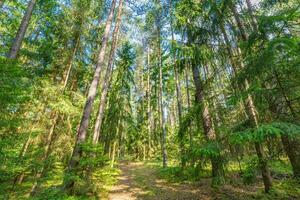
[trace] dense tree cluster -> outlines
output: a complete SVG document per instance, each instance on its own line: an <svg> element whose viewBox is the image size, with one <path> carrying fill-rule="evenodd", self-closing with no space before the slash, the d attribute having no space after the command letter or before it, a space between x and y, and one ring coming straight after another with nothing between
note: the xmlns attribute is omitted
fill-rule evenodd
<svg viewBox="0 0 300 200"><path fill-rule="evenodd" d="M179 170L177 177L189 171L198 178L208 170L212 180L212 186L217 187L228 183L231 178L230 166L237 166L238 179L243 180L245 184L262 181L266 193L271 192L274 185L273 180L281 176L287 177L291 180L300 178L300 39L299 27L300 9L298 0L155 0L149 1L113 0L0 0L0 112L0 177L3 197L15 199L23 195L32 198L41 198L46 195L54 198L58 195L96 195L106 182L105 174L109 174L119 159L160 160L164 169L176 165ZM285 170L280 172L275 169L278 164Z"/></svg>

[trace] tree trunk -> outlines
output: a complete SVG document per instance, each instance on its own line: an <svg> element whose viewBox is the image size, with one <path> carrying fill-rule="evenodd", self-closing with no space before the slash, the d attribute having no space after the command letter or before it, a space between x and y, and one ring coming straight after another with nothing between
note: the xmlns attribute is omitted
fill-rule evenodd
<svg viewBox="0 0 300 200"><path fill-rule="evenodd" d="M120 145L121 139L120 141L121 132L120 134L121 128L121 122L120 124L121 120L119 117L117 124L116 137L117 138L118 138L118 142L117 141L117 140L113 141L116 143L118 143L118 147L118 151L115 146L114 149L114 154L118 154L116 155L115 155L114 155L112 160L111 163L112 161L111 167L113 167L114 166L115 158L117 156L117 158L119 158L120 152ZM116 150L117 152L117 153L115 152Z"/></svg>
<svg viewBox="0 0 300 200"><path fill-rule="evenodd" d="M40 180L41 177L45 174L46 166L45 161L49 158L51 146L52 143L54 138L54 130L57 123L59 117L59 113L57 112L55 112L53 122L49 131L49 133L47 137L44 149L44 154L41 160L42 160L43 163L41 169L37 171L36 175L35 176L35 181L31 189L30 195L31 197L35 195L41 183Z"/></svg>
<svg viewBox="0 0 300 200"><path fill-rule="evenodd" d="M31 131L27 139L23 145L22 149L20 153L19 158L20 159L24 158L25 155L28 149L29 145L31 141ZM23 180L25 173L25 171L22 171L20 174L15 177L12 188L14 190L15 185L17 184L21 184Z"/></svg>
<svg viewBox="0 0 300 200"><path fill-rule="evenodd" d="M119 4L118 13L116 24L113 32L112 41L112 45L110 53L109 60L105 76L102 85L102 89L100 103L98 113L94 130L93 139L93 143L97 145L99 138L105 110L106 102L109 86L110 86L113 68L113 63L115 52L115 50L117 46L119 30L121 24L122 12L123 4L123 0L120 0Z"/></svg>
<svg viewBox="0 0 300 200"><path fill-rule="evenodd" d="M111 143L109 140L107 143L108 154L108 158L111 159Z"/></svg>
<svg viewBox="0 0 300 200"><path fill-rule="evenodd" d="M115 141L114 140L113 144L111 156L111 168L115 167L114 166L115 159L116 147L117 142Z"/></svg>
<svg viewBox="0 0 300 200"><path fill-rule="evenodd" d="M162 64L161 45L161 36L160 23L157 24L158 44L158 56L159 74L159 98L160 116L161 114L160 118L161 134L162 134L161 141L162 155L163 163L163 167L167 167L167 159L166 140L166 135L165 118L164 113L163 94L163 79Z"/></svg>
<svg viewBox="0 0 300 200"><path fill-rule="evenodd" d="M148 47L147 56L147 66L148 70L147 81L147 104L148 122L148 150L147 155L149 159L151 156L151 142L152 136L151 138L152 132L152 120L151 103L151 82L150 75L151 71L150 60L150 50Z"/></svg>
<svg viewBox="0 0 300 200"><path fill-rule="evenodd" d="M46 162L51 152L50 152L54 137L54 130L57 124L59 116L59 112L55 112L53 122L48 134L45 147L44 156L42 157L42 161L43 163L41 169L37 172L35 177L35 181L32 187L31 191L30 196L34 196L39 188L41 183L39 179L45 174L46 166ZM64 92L69 81L70 76L70 72L72 68L73 60L75 56L79 46L80 40L80 34L78 34L75 39L75 45L73 49L69 59L68 60L67 69L66 74L64 78L62 92Z"/></svg>
<svg viewBox="0 0 300 200"><path fill-rule="evenodd" d="M242 40L245 41L249 40L248 39L248 35L245 28L244 24L241 19L240 20L239 14L236 9L236 5L235 7L234 2L230 1L229 5L232 13L233 13L234 18L236 22L240 32Z"/></svg>
<svg viewBox="0 0 300 200"><path fill-rule="evenodd" d="M186 62L186 66L184 70L185 76L185 83L187 100L187 104L188 112L189 112L191 107L190 94L189 77L188 70L189 72L189 62ZM189 139L190 149L194 148L193 147L193 133L190 129L190 127L188 127L189 137ZM193 166L195 161L194 159L193 159L191 163L192 163Z"/></svg>
<svg viewBox="0 0 300 200"><path fill-rule="evenodd" d="M16 59L22 44L24 37L30 21L34 7L36 3L36 0L31 0L28 5L27 9L21 23L15 38L10 50L7 57L11 59Z"/></svg>
<svg viewBox="0 0 300 200"><path fill-rule="evenodd" d="M299 137L296 138L292 138L285 134L282 134L281 137L282 143L284 147L284 149L289 159L292 166L294 177L299 178L300 178L300 144ZM278 73L275 69L274 71L275 79L281 93L285 101L286 105L294 119L298 119L297 113L286 93L283 86ZM278 114L276 109L275 113Z"/></svg>
<svg viewBox="0 0 300 200"><path fill-rule="evenodd" d="M199 103L203 105L202 115L204 132L205 132L205 136L210 140L216 140L215 129L214 131L212 120L210 115L208 106L204 104L206 103L205 102L203 90L203 86L201 82L200 75L198 67L194 65L192 68L193 74L194 82L196 89L196 99L197 103Z"/></svg>
<svg viewBox="0 0 300 200"><path fill-rule="evenodd" d="M294 178L300 178L300 150L299 152L300 142L295 138L291 138L287 135L286 134L282 134L281 136L281 140L285 151L288 156L289 159L292 166Z"/></svg>
<svg viewBox="0 0 300 200"><path fill-rule="evenodd" d="M165 118L164 113L163 96L163 89L162 72L162 63L160 63L160 96L160 106L161 118L160 125L161 123L162 139L162 149L163 163L163 167L167 167L167 158L166 141L166 135Z"/></svg>
<svg viewBox="0 0 300 200"><path fill-rule="evenodd" d="M300 157L299 150L300 142L296 139L292 139L287 135L281 135L281 140L284 147L284 149L291 163L293 170L294 176L298 178L300 177ZM279 77L278 79L278 75L275 71L275 77L281 93L283 96L290 111L294 118L296 116L295 115L292 107L289 100L288 99L282 86L281 85ZM253 13L253 8L252 4L250 0L246 0L247 7L251 18L251 21L254 31L258 31L257 21ZM277 111L274 112L277 114ZM271 112L273 112L272 109Z"/></svg>
<svg viewBox="0 0 300 200"><path fill-rule="evenodd" d="M204 97L203 86L201 82L199 71L198 67L194 64L192 64L192 69L194 82L196 90L196 102L202 106L202 120L204 132L207 141L210 142L217 142L216 138L216 134L213 125L212 119L209 110L208 105L206 105ZM215 185L219 185L225 182L223 164L222 158L219 151L216 156L211 156L212 172L213 181L212 184Z"/></svg>
<svg viewBox="0 0 300 200"><path fill-rule="evenodd" d="M267 160L265 159L263 147L260 143L256 142L255 145L256 152L259 160L259 165L261 170L264 186L265 191L267 194L270 190L272 186L272 181L270 173L268 166Z"/></svg>
<svg viewBox="0 0 300 200"><path fill-rule="evenodd" d="M123 126L124 128L123 122L120 122L119 131L119 151L120 157L124 157L125 153L125 148L126 148L124 143L125 137L125 132L123 130Z"/></svg>
<svg viewBox="0 0 300 200"><path fill-rule="evenodd" d="M78 166L82 151L80 145L86 140L87 132L88 127L93 104L96 96L97 89L99 82L103 64L105 53L106 48L108 40L110 30L113 18L113 16L115 8L116 0L113 0L112 3L111 8L105 27L104 34L102 40L102 46L101 46L96 67L96 68L92 82L90 87L88 93L87 99L84 107L82 116L78 131L76 140L72 155L69 162L67 171L70 172L74 171L77 166ZM68 190L72 188L74 184L74 180L68 180L67 182L65 178L64 183L64 189Z"/></svg>
<svg viewBox="0 0 300 200"><path fill-rule="evenodd" d="M173 8L172 4L173 2L174 1L170 0L170 25L171 29L172 45L172 54L173 66L175 82L176 96L177 102L178 116L179 122L179 126L181 126L182 120L182 107L181 88L179 78L178 71L176 67L176 57L174 49L174 44L175 40L174 40L173 21ZM184 141L182 138L180 141L181 159L181 166L184 167L184 161L183 157L184 153Z"/></svg>
<svg viewBox="0 0 300 200"><path fill-rule="evenodd" d="M143 161L147 160L146 159L146 145L147 144L143 143Z"/></svg>
<svg viewBox="0 0 300 200"><path fill-rule="evenodd" d="M189 110L191 105L190 101L190 97L189 84L189 80L188 69L185 69L185 82L186 90L187 100L188 110Z"/></svg>
<svg viewBox="0 0 300 200"><path fill-rule="evenodd" d="M265 157L262 144L258 142L255 142L255 147L257 155L259 160L259 164L261 171L265 188L265 192L269 192L270 188L271 190L272 184L271 175L268 166L267 161ZM256 108L252 97L249 93L248 96L244 103L247 115L253 127L258 127L258 118ZM233 68L234 74L236 75L238 71L238 67L236 62L233 58L233 51L232 53L230 42L226 33L223 22L220 22L220 28L222 32L226 45L226 46L229 56L230 61ZM241 20L240 19L235 7L235 5L231 4L231 9L233 13L235 19L240 30L241 35L243 40L246 41L248 40L248 36L246 32L245 28ZM247 90L249 89L249 84L247 80L245 80L244 85L240 86L238 86L240 91ZM239 62L241 68L243 67L243 63Z"/></svg>
<svg viewBox="0 0 300 200"><path fill-rule="evenodd" d="M272 186L272 180L270 172L268 166L267 161L265 157L263 147L260 143L256 142L255 145L256 152L258 157L263 180L265 188L265 192L269 192ZM249 94L246 101L246 111L250 121L254 127L258 127L258 118L256 109L252 96ZM231 4L231 9L243 39L246 43L248 40L248 35L246 31L245 27L237 12L234 4ZM247 80L245 80L244 89L247 90L249 89L249 84ZM241 61L241 67L243 67L243 63Z"/></svg>
<svg viewBox="0 0 300 200"><path fill-rule="evenodd" d="M63 86L63 91L66 87L70 76L70 74L72 67L73 61L79 46L80 42L80 33L75 40L75 45L73 49L70 57L68 63L67 67L67 71L65 75Z"/></svg>
<svg viewBox="0 0 300 200"><path fill-rule="evenodd" d="M251 24L253 28L254 31L258 31L258 28L256 18L254 15L254 12L253 7L251 1L252 0L246 0L246 3L247 7L251 20Z"/></svg>
<svg viewBox="0 0 300 200"><path fill-rule="evenodd" d="M177 105L178 113L179 124L181 123L182 113L182 104L181 93L181 89L179 77L177 68L176 67L176 56L174 50L174 41L175 43L174 36L173 26L172 9L172 0L170 0L170 4L171 26L172 46L173 52L172 56L173 62L173 66L175 82L176 92Z"/></svg>

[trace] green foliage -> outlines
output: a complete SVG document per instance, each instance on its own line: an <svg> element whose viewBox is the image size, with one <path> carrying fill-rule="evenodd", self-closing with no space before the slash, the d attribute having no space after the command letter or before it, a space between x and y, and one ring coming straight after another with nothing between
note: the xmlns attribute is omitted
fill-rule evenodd
<svg viewBox="0 0 300 200"><path fill-rule="evenodd" d="M109 94L109 101L110 103L107 110L106 109L104 126L105 134L105 142L107 146L110 142L117 139L121 137L122 133L127 135L126 142L124 140L122 145L123 151L127 143L128 145L127 147L129 151L131 151L138 146L140 146L139 134L137 128L137 123L138 119L134 119L132 112L133 112L133 103L131 100L133 97L133 85L135 84L134 75L136 54L134 46L127 41L125 41L117 52L117 56L116 67L114 75L112 82L111 91Z"/></svg>
<svg viewBox="0 0 300 200"><path fill-rule="evenodd" d="M98 168L101 168L107 165L108 164L108 160L107 156L103 155L103 147L99 144L96 145L92 143L84 143L80 145L83 152L83 155L81 159L80 160L80 166L83 170L85 169L89 169L93 171Z"/></svg>
<svg viewBox="0 0 300 200"><path fill-rule="evenodd" d="M131 7L125 9L122 26L117 42L120 46L117 51L113 68L114 72L109 82L109 96L105 110L99 145L86 142L80 146L82 152L78 167L75 171L64 174L76 139L76 134L100 47L108 11L112 1L84 0L37 1L17 59L13 61L4 58L10 48L18 30L29 1L21 0L10 1L6 0L0 10L0 59L0 193L12 195L12 199L21 199L26 196L35 181L41 183L36 199L90 199L97 198L98 193L107 193L106 185L114 184L119 171L111 167L120 158L136 160L143 158L161 160L161 121L160 96L164 103L167 140L169 167L159 170L160 177L173 181L198 181L200 176L211 177L212 161L217 161L220 166L238 161L238 167L225 175L235 184L256 198L256 193L240 182L258 187L259 163L255 155L254 143L260 144L273 177L275 190L269 195L260 194L262 199L291 198L300 194L291 187L297 184L289 180L282 181L281 177L290 178L294 169L290 163L288 150L292 151L299 161L298 146L291 148L281 141L283 137L297 144L300 139L300 89L299 2L295 0L264 0L250 8L245 1L221 0L185 0L163 1L134 1L123 5ZM204 104L208 110L216 138L213 142L205 137L202 119L207 118L202 113ZM96 98L87 131L87 140L91 140L100 93ZM76 181L71 196L63 193L61 189L63 179ZM259 126L254 127L247 109L249 97L253 100L252 111L256 113ZM10 184L21 174L26 175L23 183L16 186L15 191L10 191ZM35 173L44 167L42 177L35 180ZM194 100L195 92L201 95L202 103ZM163 88L160 88L160 65L162 69ZM181 104L182 112L179 120L177 103ZM176 97L177 87L181 89L181 96ZM200 80L196 88L194 78ZM199 75L190 69L199 69ZM109 41L106 54L112 45ZM176 166L183 159L182 167ZM238 169L242 174L242 179L237 173ZM241 37L242 32L246 32L246 37ZM234 198L247 195L243 193ZM176 81L175 72L179 73ZM112 161L113 150L115 157ZM213 182L219 178L215 176Z"/></svg>
<svg viewBox="0 0 300 200"><path fill-rule="evenodd" d="M299 126L295 124L283 122L274 122L267 124L263 124L259 126L256 128L252 128L244 130L240 132L236 132L231 134L229 138L230 143L233 144L244 144L248 142L262 142L266 141L267 138L275 138L280 136L281 135L285 134L294 137L298 137L300 132L300 126Z"/></svg>
<svg viewBox="0 0 300 200"><path fill-rule="evenodd" d="M189 110L187 114L184 115L182 119L182 123L180 125L178 132L178 139L181 140L182 140L184 135L186 134L189 129L188 129L191 125L193 121L194 121L198 122L199 118L200 111L201 107L199 105L195 105L194 107Z"/></svg>
<svg viewBox="0 0 300 200"><path fill-rule="evenodd" d="M243 181L246 184L252 184L254 183L256 179L258 166L258 162L257 158L253 158L249 160L246 164L245 170L244 168L242 175Z"/></svg>
<svg viewBox="0 0 300 200"><path fill-rule="evenodd" d="M184 168L173 166L169 166L171 167L163 168L159 168L158 174L159 176L160 177L169 181L170 182L186 182L184 181L194 182L198 181L200 178L199 168L188 167Z"/></svg>
<svg viewBox="0 0 300 200"><path fill-rule="evenodd" d="M210 158L220 158L221 151L220 144L216 141L212 142L209 142L205 145L202 147L198 149L195 149L195 154L199 156L199 157Z"/></svg>
<svg viewBox="0 0 300 200"><path fill-rule="evenodd" d="M0 89L0 113L1 111L0 120L0 128L1 126L0 133L1 135L6 132L5 128L13 129L20 125L22 118L16 117L23 112L23 107L26 102L31 99L30 96L32 84L30 72L18 63L15 61L5 59L0 57L0 72L1 76L0 81L1 86Z"/></svg>

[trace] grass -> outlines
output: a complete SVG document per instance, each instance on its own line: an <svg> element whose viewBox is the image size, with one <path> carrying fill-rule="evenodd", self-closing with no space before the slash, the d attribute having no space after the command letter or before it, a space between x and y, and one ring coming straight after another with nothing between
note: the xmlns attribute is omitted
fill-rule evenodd
<svg viewBox="0 0 300 200"><path fill-rule="evenodd" d="M205 164L200 168L185 167L183 171L176 162L170 162L168 168L163 168L160 161L149 161L142 164L143 167L137 168L134 172L134 176L135 184L143 190L145 197L152 197L161 193L162 189L156 181L161 180L166 181L166 183L175 188L180 185L193 185L200 190L205 190L210 191L214 197L222 199L250 199L275 200L288 199L286 200L300 199L300 181L290 178L292 171L287 160L283 160L269 162L273 177L273 190L268 194L263 193L263 185L259 173L256 176L254 182L247 185L243 181L239 166L237 162L228 162L226 169L227 181L225 185L215 189L210 189L210 172L211 168L209 164ZM64 173L62 165L58 164L48 174L44 179L38 196L30 199L59 199L65 200L103 199L107 199L111 187L116 184L117 178L121 171L116 168L105 167L94 172L92 187L84 185L76 189L81 190L82 195L76 196L68 196L60 191L60 186L62 183ZM29 193L33 183L33 180L27 177L33 177L32 174L27 174L23 184L16 187L15 191L11 192L12 180L0 183L0 199L6 199L8 194L11 199L28 199ZM243 161L242 166L243 172L246 168L247 164Z"/></svg>
<svg viewBox="0 0 300 200"><path fill-rule="evenodd" d="M100 197L107 197L111 186L115 184L117 179L116 178L120 172L117 168L113 168L107 167L95 171L93 175L93 184L89 186L83 185L77 188L77 193L82 195L73 196L69 196L61 191L61 187L64 174L63 168L61 164L57 163L53 169L48 173L46 177L42 179L42 184L40 190L35 198L29 198L33 200L43 199L56 200L77 200L92 199L96 199ZM35 182L30 178L34 176L31 174L27 174L23 183L17 186L14 191L11 190L12 180L0 183L0 199L7 199L9 194L9 199L15 200L19 200L28 199L33 182Z"/></svg>
<svg viewBox="0 0 300 200"><path fill-rule="evenodd" d="M270 169L272 173L273 179L273 187L272 191L268 194L264 193L262 181L259 175L255 178L255 181L251 184L245 184L240 173L240 168L237 162L229 162L226 167L227 181L225 185L218 188L212 191L216 193L217 196L221 196L223 200L224 199L246 199L279 200L293 200L300 199L300 180L285 177L292 177L292 170L287 160L285 159L269 162ZM201 182L206 181L210 175L210 169L211 169L209 165L205 165L204 168L200 169L188 167L183 170L179 167L175 165L170 165L166 168L162 167L160 162L152 162L146 163L150 168L155 168L159 177L172 183L186 183L201 184ZM242 163L242 170L246 169L246 163ZM201 172L196 172L198 170Z"/></svg>

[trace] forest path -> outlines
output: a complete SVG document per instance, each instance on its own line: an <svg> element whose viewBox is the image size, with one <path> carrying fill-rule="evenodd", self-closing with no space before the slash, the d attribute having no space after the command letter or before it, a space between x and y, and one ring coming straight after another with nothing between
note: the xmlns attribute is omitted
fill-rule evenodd
<svg viewBox="0 0 300 200"><path fill-rule="evenodd" d="M210 187L210 181L205 181L200 184L195 185L188 183L171 183L158 177L158 168L152 167L141 162L122 162L118 165L121 171L121 175L118 177L118 181L116 185L112 187L111 192L110 190L109 200L200 200L221 199L216 196L212 194L215 194Z"/></svg>

